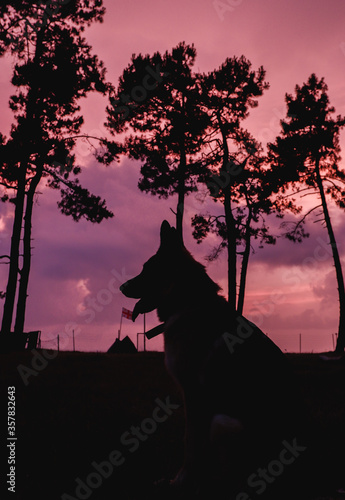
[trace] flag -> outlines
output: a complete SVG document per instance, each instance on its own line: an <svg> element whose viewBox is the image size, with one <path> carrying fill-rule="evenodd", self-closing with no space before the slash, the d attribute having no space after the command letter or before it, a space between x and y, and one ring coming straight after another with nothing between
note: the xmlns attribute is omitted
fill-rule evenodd
<svg viewBox="0 0 345 500"><path fill-rule="evenodd" d="M128 319L132 319L132 316L133 312L127 309L123 308L122 309L122 317L124 317Z"/></svg>

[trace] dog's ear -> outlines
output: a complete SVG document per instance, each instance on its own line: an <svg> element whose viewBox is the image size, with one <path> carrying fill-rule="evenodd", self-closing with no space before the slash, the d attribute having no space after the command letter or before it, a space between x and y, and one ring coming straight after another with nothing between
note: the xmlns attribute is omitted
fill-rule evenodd
<svg viewBox="0 0 345 500"><path fill-rule="evenodd" d="M168 240L170 233L171 227L168 221L164 220L161 225L160 232L160 236L161 244Z"/></svg>
<svg viewBox="0 0 345 500"><path fill-rule="evenodd" d="M160 243L161 247L167 247L171 248L174 244L175 247L177 242L178 244L178 236L175 228L170 226L170 225L165 219L162 223L160 231Z"/></svg>

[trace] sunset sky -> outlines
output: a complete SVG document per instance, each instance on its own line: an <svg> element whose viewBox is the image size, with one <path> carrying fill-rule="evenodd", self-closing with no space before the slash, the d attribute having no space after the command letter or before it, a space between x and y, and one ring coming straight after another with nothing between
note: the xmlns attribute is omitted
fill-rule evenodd
<svg viewBox="0 0 345 500"><path fill-rule="evenodd" d="M250 60L255 70L262 65L266 70L270 88L259 100L259 106L252 111L246 125L254 136L265 145L279 133L279 120L285 116L284 94L293 92L296 84L302 85L312 73L325 78L331 103L338 114L345 115L345 4L343 0L312 0L281 2L270 0L226 0L217 2L210 0L164 2L156 0L117 2L104 1L106 12L103 24L96 24L84 32L86 38L107 69L107 79L116 85L123 70L129 63L132 54L169 51L180 42L194 43L197 51L195 70L205 72L218 68L227 57L243 55ZM57 207L58 194L41 185L34 210L33 225L33 256L27 308L26 330L42 330L42 347L54 347L59 333L62 349L72 349L71 330L75 330L77 350L105 351L115 339L119 326L122 307L133 309L135 301L124 297L118 290L119 285L140 272L142 264L158 249L160 224L164 218L174 225L175 198L164 200L140 192L137 187L140 164L126 160L107 167L97 164L86 143L80 142L76 149L78 160L84 168L80 178L82 185L106 199L108 207L116 216L96 226L83 220L78 223L60 213ZM307 226L311 237L299 245L280 239L276 245L255 250L250 259L244 313L277 343L282 350L299 351L299 334L302 334L302 351L319 351L332 349L332 334L336 332L338 323L338 302L335 275L326 229L311 218ZM190 218L196 213L204 212L208 209L193 196L186 199L184 228L185 244L197 260L205 263L205 258L217 241L214 236L198 246L191 236ZM85 119L84 131L95 136L104 136L107 99L93 95L82 101L82 109ZM10 84L12 59L0 58L0 132L8 136L13 117L7 103L14 89ZM8 254L13 216L13 205L0 204L0 254ZM345 257L344 213L329 203L336 237L341 255ZM206 266L210 276L226 290L226 253L218 260ZM136 342L136 332L143 331L143 319L140 315L135 324L124 318L122 322L122 336L128 335ZM9 266L1 264L0 269L0 290L5 290ZM147 349L163 349L162 337L147 342ZM147 315L147 328L155 326L158 321L154 312ZM279 224L274 217L269 225L279 234ZM345 148L345 132L340 136L343 155Z"/></svg>

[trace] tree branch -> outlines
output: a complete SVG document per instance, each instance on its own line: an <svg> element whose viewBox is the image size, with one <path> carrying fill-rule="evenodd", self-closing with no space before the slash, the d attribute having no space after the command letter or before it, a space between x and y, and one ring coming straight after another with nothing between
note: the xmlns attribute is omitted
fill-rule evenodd
<svg viewBox="0 0 345 500"><path fill-rule="evenodd" d="M295 195L307 190L314 189L312 186L309 187L301 189L299 189L295 191L292 193L282 196L280 196L280 199L284 199Z"/></svg>
<svg viewBox="0 0 345 500"><path fill-rule="evenodd" d="M322 207L322 204L320 204L310 209L297 223L293 222L295 224L295 228L293 232L295 233L297 229L305 220L308 216L312 212L318 208ZM282 222L281 226L287 225L289 222L287 221L283 223Z"/></svg>
<svg viewBox="0 0 345 500"><path fill-rule="evenodd" d="M4 186L7 189L12 189L17 190L17 187L15 186L8 185L8 184L4 182L0 182L0 185Z"/></svg>
<svg viewBox="0 0 345 500"><path fill-rule="evenodd" d="M325 181L327 181L331 183L334 187L336 189L341 192L341 188L332 180L326 177L322 179ZM345 182L341 181L342 182L345 184Z"/></svg>

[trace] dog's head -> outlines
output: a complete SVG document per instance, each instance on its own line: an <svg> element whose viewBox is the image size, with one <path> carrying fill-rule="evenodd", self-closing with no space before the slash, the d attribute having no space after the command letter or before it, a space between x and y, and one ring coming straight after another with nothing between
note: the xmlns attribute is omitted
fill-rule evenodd
<svg viewBox="0 0 345 500"><path fill-rule="evenodd" d="M140 299L136 304L134 308L132 317L133 321L141 314L152 311L158 307L159 305L170 292L173 285L175 275L178 270L178 253L184 250L183 245L175 229L165 220L161 225L160 234L160 246L156 254L149 259L143 266L141 273L137 276L121 285L119 290L127 297Z"/></svg>

